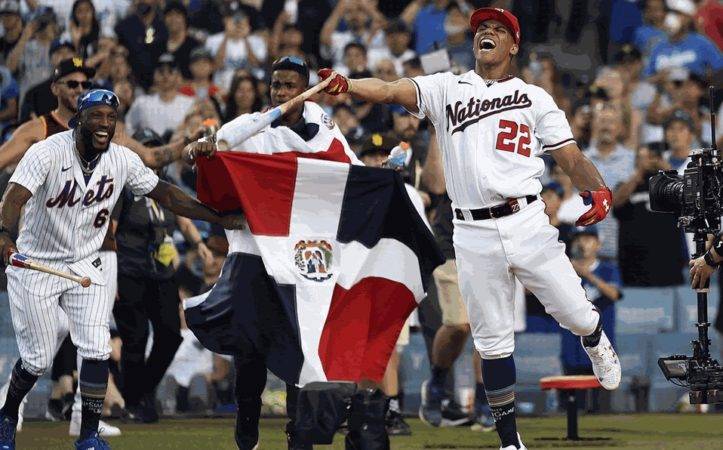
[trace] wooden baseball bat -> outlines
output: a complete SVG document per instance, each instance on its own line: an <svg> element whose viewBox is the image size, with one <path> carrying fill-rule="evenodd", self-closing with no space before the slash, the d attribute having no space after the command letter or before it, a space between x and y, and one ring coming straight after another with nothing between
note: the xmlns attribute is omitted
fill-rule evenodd
<svg viewBox="0 0 723 450"><path fill-rule="evenodd" d="M11 253L8 259L8 264L17 267L29 269L51 274L79 283L84 288L88 288L91 284L91 280L88 276L83 277L67 272L60 271L37 262L30 259L26 256L19 253Z"/></svg>
<svg viewBox="0 0 723 450"><path fill-rule="evenodd" d="M244 114L222 126L216 136L217 143L222 141L225 143L220 149L225 150L227 146L233 147L240 144L266 127L292 109L298 106L325 88L331 81L333 77L329 77L321 82L288 101L263 113Z"/></svg>

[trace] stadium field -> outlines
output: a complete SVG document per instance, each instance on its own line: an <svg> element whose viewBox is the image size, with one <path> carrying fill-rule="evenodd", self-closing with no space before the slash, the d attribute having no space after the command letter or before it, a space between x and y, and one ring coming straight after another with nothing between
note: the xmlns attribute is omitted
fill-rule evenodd
<svg viewBox="0 0 723 450"><path fill-rule="evenodd" d="M723 416L719 414L703 415L679 415L651 414L647 415L614 415L581 417L579 433L589 441L568 442L557 439L565 434L565 416L519 419L519 428L529 449L545 448L606 449L624 449L647 450L723 449ZM219 419L167 419L158 424L150 425L122 424L123 436L108 439L114 450L135 449L208 449L219 450L236 448L233 441L233 421L227 418ZM393 437L391 447L395 450L458 449L497 449L496 434L475 432L465 428L452 428L436 429L428 427L415 418L410 422L414 435L407 437ZM22 450L59 449L72 448L72 440L67 434L67 423L29 422L18 435L17 448ZM282 431L284 422L280 419L267 419L262 421L260 450L286 450L285 437ZM319 449L343 449L343 436L337 435L334 445L315 447Z"/></svg>

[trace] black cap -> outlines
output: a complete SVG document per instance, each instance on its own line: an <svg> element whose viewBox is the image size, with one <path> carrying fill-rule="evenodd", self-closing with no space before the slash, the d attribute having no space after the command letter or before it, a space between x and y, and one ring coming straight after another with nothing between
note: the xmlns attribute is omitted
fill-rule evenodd
<svg viewBox="0 0 723 450"><path fill-rule="evenodd" d="M692 131L694 130L694 122L692 116L686 111L682 109L675 109L666 119L664 125L667 130L670 124L677 121L682 122Z"/></svg>
<svg viewBox="0 0 723 450"><path fill-rule="evenodd" d="M202 46L200 46L193 49L190 53L190 63L200 59L207 59L213 61L214 57L212 53L206 48Z"/></svg>
<svg viewBox="0 0 723 450"><path fill-rule="evenodd" d="M163 53L159 58L157 62L156 69L157 70L163 67L163 66L167 66L173 69L177 69L177 64L175 59L173 55L169 53Z"/></svg>
<svg viewBox="0 0 723 450"><path fill-rule="evenodd" d="M359 153L359 157L377 153L381 154L388 155L395 146L399 144L399 140L395 140L388 136L378 133L374 133L365 140L363 142Z"/></svg>
<svg viewBox="0 0 723 450"><path fill-rule="evenodd" d="M18 0L2 0L0 3L0 14L13 14L20 15L20 6Z"/></svg>
<svg viewBox="0 0 723 450"><path fill-rule="evenodd" d="M178 12L182 14L188 20L188 11L184 4L179 1L174 0L167 3L164 9L164 15L173 12Z"/></svg>
<svg viewBox="0 0 723 450"><path fill-rule="evenodd" d="M221 13L223 17L236 16L243 17L247 17L246 11L242 4L237 0L235 0L225 4L221 9Z"/></svg>
<svg viewBox="0 0 723 450"><path fill-rule="evenodd" d="M49 56L52 56L57 51L62 48L68 48L74 51L76 50L74 45L71 40L65 39L56 39L52 41L52 42L49 48Z"/></svg>
<svg viewBox="0 0 723 450"><path fill-rule="evenodd" d="M155 147L161 146L165 144L164 140L155 132L149 128L142 128L135 133L132 137L137 141L144 145L144 146Z"/></svg>
<svg viewBox="0 0 723 450"><path fill-rule="evenodd" d="M95 70L92 68L85 65L83 59L78 57L71 58L61 61L57 68L54 70L53 77L54 82L70 74L78 72L83 73L90 79L95 76Z"/></svg>
<svg viewBox="0 0 723 450"><path fill-rule="evenodd" d="M410 33L410 30L407 24L402 19L398 19L389 23L385 31L387 34L396 33Z"/></svg>
<svg viewBox="0 0 723 450"><path fill-rule="evenodd" d="M273 72L277 70L289 70L294 71L298 73L304 77L308 84L309 78L309 70L308 66L306 62L303 58L293 55L288 56L283 56L279 58L272 64L271 71Z"/></svg>

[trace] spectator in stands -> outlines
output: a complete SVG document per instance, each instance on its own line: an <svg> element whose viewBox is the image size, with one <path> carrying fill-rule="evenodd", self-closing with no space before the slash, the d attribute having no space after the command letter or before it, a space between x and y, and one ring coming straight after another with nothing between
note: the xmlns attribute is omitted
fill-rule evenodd
<svg viewBox="0 0 723 450"><path fill-rule="evenodd" d="M290 23L283 23L281 16L276 24L270 40L269 59L274 60L283 55L304 55L303 44L303 33L301 29L298 25Z"/></svg>
<svg viewBox="0 0 723 450"><path fill-rule="evenodd" d="M631 114L636 114L638 122L638 142L643 143L650 142L654 137L649 136L646 120L647 111L656 94L655 86L647 81L641 78L643 64L641 52L634 46L626 44L614 56L614 66L621 75L624 82L627 102L631 110Z"/></svg>
<svg viewBox="0 0 723 450"><path fill-rule="evenodd" d="M158 422L158 414L155 408L155 391L181 342L178 310L179 302L178 286L174 277L178 261L178 253L171 236L177 228L190 245L197 248L200 256L206 259L212 258L193 222L189 219L178 216L158 205L155 201L133 195L127 190L119 198L120 208L118 217L115 221L118 262L118 299L113 308L113 313L123 345L121 357L121 371L123 378L123 396L126 406L125 417L145 423ZM149 147L163 146L162 138L150 129L142 129L134 135L134 139ZM150 353L146 359L146 349L149 332L148 321L153 326L153 343Z"/></svg>
<svg viewBox="0 0 723 450"><path fill-rule="evenodd" d="M656 78L665 76L667 71L675 67L683 67L705 78L708 69L714 72L723 68L723 57L719 49L707 38L692 30L692 16L695 12L695 5L692 0L677 0L668 2L669 11L665 19L665 30L669 38L662 41L652 49L646 70L644 75Z"/></svg>
<svg viewBox="0 0 723 450"><path fill-rule="evenodd" d="M134 102L126 116L126 126L128 134L131 135L143 128L149 128L164 138L175 130L181 123L186 113L192 106L194 102L192 98L182 95L178 91L180 80L180 74L172 55L165 54L160 57L154 73L154 94L139 96Z"/></svg>
<svg viewBox="0 0 723 450"><path fill-rule="evenodd" d="M128 57L128 50L124 47L119 45L115 45L109 51L108 56L98 68L95 81L100 86L108 87L112 86L115 82L123 80L131 80L135 87L135 80L134 75L131 69ZM138 90L142 93L142 88L138 85Z"/></svg>
<svg viewBox="0 0 723 450"><path fill-rule="evenodd" d="M0 64L7 64L7 59L10 53L19 41L23 31L24 24L20 12L20 7L17 0L2 0L0 3L0 21L4 32L2 37L0 37Z"/></svg>
<svg viewBox="0 0 723 450"><path fill-rule="evenodd" d="M214 56L217 70L213 81L224 90L229 88L235 71L239 69L245 69L250 71L256 76L260 78L264 75L263 67L267 58L267 46L264 38L258 35L252 34L250 19L242 8L229 6L224 9L224 32L209 36L206 42L206 47Z"/></svg>
<svg viewBox="0 0 723 450"><path fill-rule="evenodd" d="M558 239L566 245L569 245L572 231L574 227L567 223L561 221L558 215L559 210L563 200L565 197L565 191L563 187L556 182L552 182L543 186L543 188L540 194L545 204L545 213L549 218L551 226L552 225L558 229L559 235Z"/></svg>
<svg viewBox="0 0 723 450"><path fill-rule="evenodd" d="M261 110L264 103L262 98L258 91L256 81L251 75L243 75L239 76L235 76L232 81L223 118L224 123L228 122L242 114L253 113Z"/></svg>
<svg viewBox="0 0 723 450"><path fill-rule="evenodd" d="M95 8L91 0L75 0L72 5L69 28L64 37L69 38L74 45L78 54L86 60L98 52L101 27L97 17Z"/></svg>
<svg viewBox="0 0 723 450"><path fill-rule="evenodd" d="M528 83L535 84L551 94L559 108L569 114L572 106L570 101L566 94L561 81L561 77L554 60L550 55L538 55L534 53L530 55L530 62L522 71L522 79Z"/></svg>
<svg viewBox="0 0 723 450"><path fill-rule="evenodd" d="M404 141L410 144L412 155L408 164L409 168L407 181L416 186L416 172L421 169L426 159L429 142L429 137L428 133L420 131L420 120L398 105L394 105L390 107L392 119L392 129L389 133L391 137L398 141ZM422 195L426 206L430 206L430 200L428 194L424 193Z"/></svg>
<svg viewBox="0 0 723 450"><path fill-rule="evenodd" d="M446 41L445 22L447 14L447 8L450 4L450 0L433 0L428 2L425 0L413 0L402 13L401 18L413 28L415 39L415 50L418 55L427 53L435 49L435 47L443 47Z"/></svg>
<svg viewBox="0 0 723 450"><path fill-rule="evenodd" d="M690 161L689 154L695 139L694 122L691 116L685 110L679 109L672 112L667 119L665 123L665 141L668 151L664 155L671 168L678 171L682 175L683 171Z"/></svg>
<svg viewBox="0 0 723 450"><path fill-rule="evenodd" d="M586 155L595 165L598 169L605 182L614 192L618 185L629 178L635 166L635 153L621 144L620 140L622 124L622 115L620 109L610 104L601 104L593 111L592 130L592 143L586 151ZM617 257L618 224L614 217L609 217L599 223L599 230L601 242L599 254L602 258L614 261Z"/></svg>
<svg viewBox="0 0 723 450"><path fill-rule="evenodd" d="M592 111L589 103L582 101L573 107L572 120L570 123L574 139L581 148L586 148L589 146L591 137L591 121Z"/></svg>
<svg viewBox="0 0 723 450"><path fill-rule="evenodd" d="M707 90L707 84L706 80L693 72L682 69L676 69L670 72L669 82L665 85L669 86L668 95L660 95L655 98L648 111L648 119L658 124L664 124L673 112L680 109L688 113L694 123L694 146L710 140L710 129L709 112L706 102L702 102Z"/></svg>
<svg viewBox="0 0 723 450"><path fill-rule="evenodd" d="M391 59L381 59L373 66L373 73L374 77L379 78L385 81L389 82L397 80L400 78L397 73L394 63Z"/></svg>
<svg viewBox="0 0 723 450"><path fill-rule="evenodd" d="M366 130L361 125L358 119L349 105L342 103L333 107L333 120L338 125L341 132L346 138L352 149L356 151L360 150L361 142L363 138L366 134Z"/></svg>
<svg viewBox="0 0 723 450"><path fill-rule="evenodd" d="M666 12L665 0L645 0L643 19L644 23L635 30L633 38L633 43L638 50L647 58L651 53L653 48L668 37L663 29Z"/></svg>
<svg viewBox="0 0 723 450"><path fill-rule="evenodd" d="M177 62L181 73L184 79L192 79L192 74L190 69L191 59L191 52L202 44L188 33L188 13L186 8L182 2L178 1L168 1L164 10L164 22L168 30L168 40L166 46L166 52L172 54Z"/></svg>
<svg viewBox="0 0 723 450"><path fill-rule="evenodd" d="M127 113L135 98L135 90L133 84L127 79L121 79L113 83L112 90L118 97L120 103L117 111L118 113L118 120L125 123L126 119L125 118Z"/></svg>
<svg viewBox="0 0 723 450"><path fill-rule="evenodd" d="M624 146L628 148L634 149L638 147L639 137L639 132L645 115L640 111L631 107L630 90L630 86L624 76L624 72L613 68L605 67L598 75L594 82L595 85L605 90L608 97L608 102L613 105L621 111L623 120L622 134L620 139Z"/></svg>
<svg viewBox="0 0 723 450"><path fill-rule="evenodd" d="M637 153L635 170L630 178L618 187L613 200L614 214L620 223L619 244L619 263L624 286L658 287L682 285L683 281L682 270L686 263L684 243L681 232L677 227L677 220L675 216L656 213L650 211L648 179L660 170L669 170L671 166L664 156L665 143L659 142L649 144L640 148Z"/></svg>
<svg viewBox="0 0 723 450"><path fill-rule="evenodd" d="M585 228L581 227L575 230L571 245L571 262L575 270L582 280L582 285L585 290L587 298L597 307L600 313L602 327L605 333L609 336L611 343L615 344L615 303L622 298L621 289L621 280L618 268L613 262L599 259L598 255L601 245L597 230L594 226ZM564 375L573 375L592 374L592 367L589 359L580 344L580 339L568 330L561 328L561 357Z"/></svg>
<svg viewBox="0 0 723 450"><path fill-rule="evenodd" d="M52 72L54 68L50 59L51 44L58 37L59 29L56 16L52 9L38 8L25 27L18 42L8 56L6 63L11 72L16 73L20 84L21 97L33 86L46 79Z"/></svg>
<svg viewBox="0 0 723 450"><path fill-rule="evenodd" d="M462 73L471 70L475 67L475 63L474 54L468 50L472 47L472 39L469 30L468 22L469 20L469 13L462 10L458 2L451 2L447 8L447 15L444 24L444 28L446 35L446 48L449 55L453 70Z"/></svg>
<svg viewBox="0 0 723 450"><path fill-rule="evenodd" d="M406 61L415 57L416 53L409 48L411 40L411 34L407 24L399 19L388 24L385 31L385 39L386 45L379 48L371 48L368 53L369 67L376 67L379 61L386 59L392 60L394 66L395 72L399 75L403 73L403 63ZM469 47L466 47L467 53L469 53Z"/></svg>
<svg viewBox="0 0 723 450"><path fill-rule="evenodd" d="M128 61L135 77L139 84L145 89L150 88L154 81L154 73L159 57L166 51L168 36L168 31L162 18L158 11L158 0L133 0L133 7L130 15L116 24L115 32L119 43L128 50Z"/></svg>
<svg viewBox="0 0 723 450"><path fill-rule="evenodd" d="M0 66L0 131L9 125L15 123L18 115L19 107L19 86L12 76L11 72L4 66Z"/></svg>
<svg viewBox="0 0 723 450"><path fill-rule="evenodd" d="M53 76L49 76L48 78L29 89L23 99L20 111L20 122L25 122L33 118L38 117L51 111L57 107L57 98L50 89L53 82ZM49 51L50 61L54 69L57 69L62 61L72 58L76 56L75 48L70 41L57 40L52 43Z"/></svg>
<svg viewBox="0 0 723 450"><path fill-rule="evenodd" d="M221 91L219 87L212 82L214 67L214 57L205 47L198 47L190 53L190 67L191 77L190 82L183 85L180 89L180 93L199 100L216 97Z"/></svg>
<svg viewBox="0 0 723 450"><path fill-rule="evenodd" d="M384 30L386 20L376 7L374 2L366 1L340 0L326 21L321 31L320 41L321 56L330 61L334 67L341 66L343 62L350 69L346 61L347 46L351 43L359 44L366 49L381 49L385 47ZM347 29L339 32L338 26L343 17Z"/></svg>
<svg viewBox="0 0 723 450"><path fill-rule="evenodd" d="M344 50L343 65L336 66L335 69L338 73L347 74L344 76L351 76L363 73L368 71L368 65L367 50L365 46L359 43L351 42L345 46Z"/></svg>

